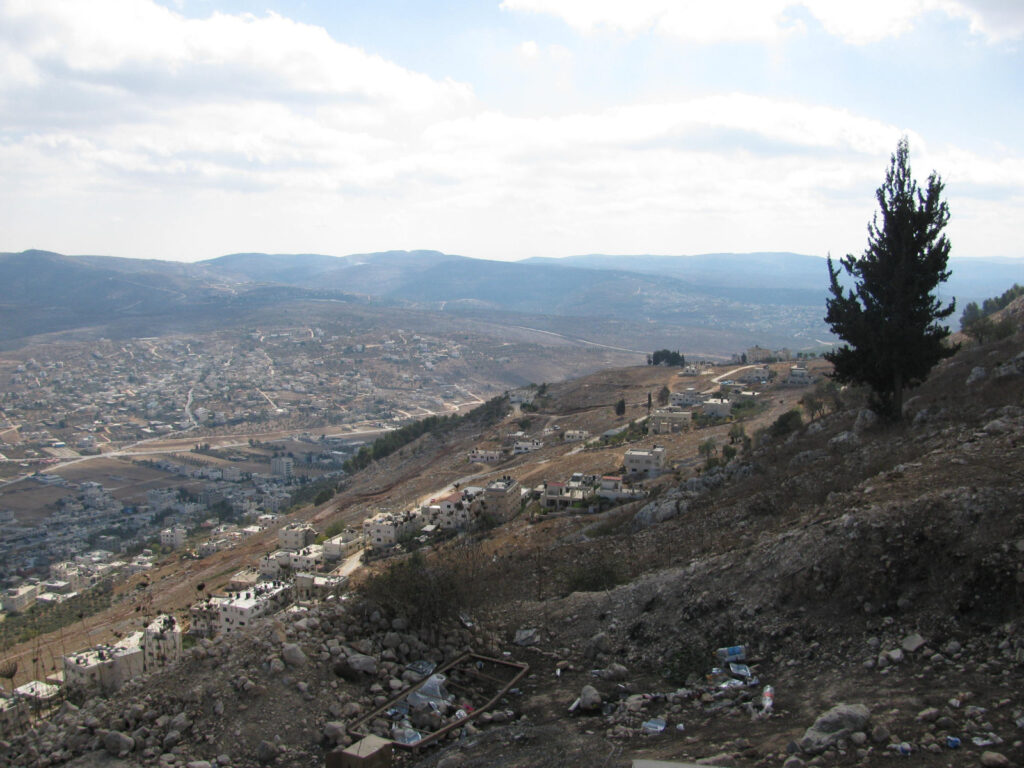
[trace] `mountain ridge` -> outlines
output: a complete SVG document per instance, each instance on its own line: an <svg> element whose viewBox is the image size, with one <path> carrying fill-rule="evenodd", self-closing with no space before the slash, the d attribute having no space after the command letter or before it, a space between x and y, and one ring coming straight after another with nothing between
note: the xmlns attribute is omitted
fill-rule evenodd
<svg viewBox="0 0 1024 768"><path fill-rule="evenodd" d="M674 256L616 256L595 254L554 259L536 258L513 262L478 259L432 250L395 250L345 255L237 253L192 263L99 256L69 256L46 250L0 254L0 341L8 345L35 334L90 328L112 336L131 332L127 318L147 318L148 327L180 327L182 320L210 323L237 323L241 306L253 311L311 298L368 299L471 318L486 312L520 315L517 324L529 324L533 316L612 319L623 323L623 335L613 341L637 346L632 337L652 328L659 335L684 339L712 328L727 331L732 340L718 354L755 344L813 349L830 336L823 320L828 277L820 257L784 252ZM962 304L1003 292L1018 276L1012 264L954 259L952 279L941 289L941 299L956 295Z"/></svg>

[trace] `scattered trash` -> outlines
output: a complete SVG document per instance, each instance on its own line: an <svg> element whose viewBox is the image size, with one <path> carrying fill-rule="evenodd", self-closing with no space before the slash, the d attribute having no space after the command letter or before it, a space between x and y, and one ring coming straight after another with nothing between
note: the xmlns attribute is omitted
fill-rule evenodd
<svg viewBox="0 0 1024 768"><path fill-rule="evenodd" d="M951 736L946 736L946 744L947 748L952 749L958 749L961 745L961 740L959 737Z"/></svg>
<svg viewBox="0 0 1024 768"><path fill-rule="evenodd" d="M745 661L748 649L745 645L736 645L727 647L719 648L716 653L720 661L724 663L733 662L740 662Z"/></svg>
<svg viewBox="0 0 1024 768"><path fill-rule="evenodd" d="M530 646L538 644L541 641L540 632L537 628L522 628L516 631L513 642L518 646Z"/></svg>
<svg viewBox="0 0 1024 768"><path fill-rule="evenodd" d="M753 674L749 666L745 664L730 663L729 666L731 672L735 675L749 679L753 677Z"/></svg>
<svg viewBox="0 0 1024 768"><path fill-rule="evenodd" d="M762 706L761 715L765 717L769 716L773 710L774 702L774 688L770 685L765 685L762 695Z"/></svg>
<svg viewBox="0 0 1024 768"><path fill-rule="evenodd" d="M654 735L662 733L666 726L666 722L664 718L656 717L642 723L641 728L644 733L650 735Z"/></svg>
<svg viewBox="0 0 1024 768"><path fill-rule="evenodd" d="M397 726L392 729L392 739L397 742L403 744L413 744L421 741L424 736L411 727L401 727Z"/></svg>
<svg viewBox="0 0 1024 768"><path fill-rule="evenodd" d="M897 750L900 755L907 756L911 755L912 749L911 745L907 742L902 742L898 745Z"/></svg>
<svg viewBox="0 0 1024 768"><path fill-rule="evenodd" d="M976 746L981 747L985 747L994 745L994 743L991 739L984 737L980 736L972 737L972 743Z"/></svg>
<svg viewBox="0 0 1024 768"><path fill-rule="evenodd" d="M416 749L441 739L448 735L453 737L482 712L486 712L507 694L522 695L522 690L512 687L528 673L529 665L467 652L444 665L417 684L412 690L397 694L393 699L349 725L348 733L363 738L369 735L391 739L396 747ZM432 663L414 664L418 672L435 668ZM502 713L502 721L510 715ZM449 688L457 691L457 695L450 692Z"/></svg>
<svg viewBox="0 0 1024 768"><path fill-rule="evenodd" d="M430 706L435 709L450 702L453 698L443 685L446 680L445 675L438 673L430 676L422 686L407 697L408 705L414 708L423 705Z"/></svg>
<svg viewBox="0 0 1024 768"><path fill-rule="evenodd" d="M411 662L406 667L407 670L421 676L425 677L433 673L437 665L431 661L423 659Z"/></svg>
<svg viewBox="0 0 1024 768"><path fill-rule="evenodd" d="M685 730L685 725L682 723L678 723L675 727L676 731L679 732L684 732Z"/></svg>

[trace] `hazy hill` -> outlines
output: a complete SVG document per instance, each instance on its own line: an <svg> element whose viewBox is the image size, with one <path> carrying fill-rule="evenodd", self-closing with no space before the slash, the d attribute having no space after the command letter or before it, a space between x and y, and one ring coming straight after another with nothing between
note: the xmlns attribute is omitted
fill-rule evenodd
<svg viewBox="0 0 1024 768"><path fill-rule="evenodd" d="M823 320L827 273L821 258L792 253L708 254L689 256L630 256L590 255L511 262L490 261L418 249L348 255L238 253L192 264L98 256L68 256L42 251L0 255L0 342L11 343L28 335L89 327L107 335L160 332L162 328L202 323L206 327L230 327L244 312L280 308L308 298L351 299L356 296L406 307L460 315L472 321L484 319L563 333L581 319L601 319L583 339L633 348L665 345L700 354L726 354L753 344L810 349L829 336ZM1001 293L1020 276L1015 263L963 259L952 262L953 275L942 296L956 296L962 305Z"/></svg>

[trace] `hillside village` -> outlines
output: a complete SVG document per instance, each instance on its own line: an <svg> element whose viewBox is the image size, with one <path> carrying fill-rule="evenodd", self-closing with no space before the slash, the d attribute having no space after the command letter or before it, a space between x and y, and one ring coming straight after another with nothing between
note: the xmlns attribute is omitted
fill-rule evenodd
<svg viewBox="0 0 1024 768"><path fill-rule="evenodd" d="M766 582L758 562L778 563L788 538L813 535L804 522L817 514L828 528L858 525L850 515L890 516L904 505L929 505L948 527L971 471L986 472L992 456L1003 456L1002 480L989 473L976 513L992 517L969 548L1023 535L1016 520L1024 363L1012 340L992 349L968 349L940 367L915 400L903 435L872 422L850 393L824 403L821 362L752 364L684 371L647 366L510 392L509 417L482 431L467 430L447 451L430 435L361 472L338 496L299 519L279 518L244 546L249 561L240 563L223 550L206 557L224 577L195 582L211 569L191 569L192 600L165 613L152 586L160 568L137 574L124 606L155 613L140 630L62 658L63 674L21 679L19 695L4 701L11 753L25 754L28 723L48 711L59 723L50 740L87 715L99 723L53 753L56 763L92 749L147 764L306 764L367 738L406 739L370 715L442 668L462 680L465 651L513 664L494 667L497 701L460 729L451 714L405 726L443 745L421 754L400 752L394 760L416 765L575 765L599 741L613 765L628 765L628 755L709 757L724 765L873 764L907 750L926 764L976 765L982 754L1017 755L1013 721L1024 708L1009 691L1016 672L985 683L989 660L1009 655L1014 670L1016 601L1002 606L993 625L985 608L1015 572L1013 546L982 575L969 575L984 562L965 555L959 580L978 595L955 598L961 619L943 619L942 597L900 560L918 557L887 540L919 535L898 527L862 552L833 553L832 544L804 545L786 572L820 574ZM269 691L297 690L310 724L271 740L243 728L214 738L232 749L219 755L195 739L205 708L163 686L166 675L200 674L219 658L234 678L218 683L212 707L226 711L229 689L251 701L257 724L272 716ZM451 588L452 604L424 624L423 606L359 608L367 594L379 602L388 568L423 556L476 575ZM861 608L836 615L815 607L816 585L842 583L829 558L872 558L877 546L887 553L880 571L857 565L858 582L838 589ZM150 706L169 707L163 728L130 731L94 693L131 700L151 686ZM851 694L868 705L842 714L853 724L839 736L799 734L832 705L852 706ZM962 711L913 682L945 669L950 700L978 702ZM958 485L944 492L941 466L950 457L958 465ZM723 671L712 650L743 644ZM765 680L777 691L774 710L761 701ZM874 674L884 684L874 690L856 681ZM806 609L787 608L788 594L798 593ZM815 692L792 698L816 680L829 680ZM830 484L820 478L830 461L838 466ZM410 480L382 490L385 476ZM885 587L884 574L895 568L898 582ZM146 675L125 685L125 669ZM958 751L945 746L945 734L958 738ZM673 384L659 406L660 383ZM539 735L559 746L540 750ZM479 702L467 691L463 709ZM782 419L796 407L804 418Z"/></svg>
<svg viewBox="0 0 1024 768"><path fill-rule="evenodd" d="M711 366L691 366L669 374L680 388L673 392L663 385L658 408L594 437L585 428L562 430L557 423L542 428L540 436L528 436L523 418L514 423L520 429L495 431L495 449L476 447L465 455L468 464L505 465L528 453L580 456L580 468L587 467L586 454L615 455L621 465L615 474L577 471L524 486L510 472L479 485L457 483L406 509L368 514L362 522L330 536L321 536L307 523L286 523L277 530L278 546L238 571L226 586L235 592L256 587L261 580L303 579L321 595L339 592L352 565L342 562L364 549L370 558L405 550L410 541L418 546L453 533L504 524L529 506L532 515L583 507L592 512L610 505L643 499L649 493L643 485L670 470L667 447L657 444L617 447L644 435L669 437L691 431L694 415L705 420L704 426L730 419L730 403L747 406L758 396L744 386L766 384L778 374L763 364L733 367L737 380L726 379ZM152 569L161 556L146 548L126 561L117 557L136 540L119 541L115 535L98 539L99 548L77 554L90 529L139 520L150 526L142 530L152 536L155 518L169 524L158 532L163 551L191 550L193 557L205 558L232 547L280 522L278 512L287 500L293 462L285 455L272 459L272 481L262 486L252 477L255 492L242 492L236 481L225 494L221 487L237 478L216 478L221 485L208 488L195 502L182 501L180 494L170 489L150 489L142 506L126 510L97 482L80 483L78 497L63 497L54 516L43 520L31 537L15 528L4 545L9 555L34 538L46 542L49 556L72 555L71 560L50 562L48 579L26 579L6 590L2 603L7 613L23 614L35 604L49 605L72 599L85 590L110 591L113 584ZM232 598L210 598L191 617L197 635L211 634L210 627L223 627L216 611L237 611ZM232 505L242 524L207 522L207 534L199 524L211 501ZM521 415L535 409L534 401L545 388L532 387L509 392L508 405ZM805 387L812 381L804 365L784 363L778 369L787 372L782 387ZM249 608L249 619L266 611L259 598ZM212 466L203 464L191 472L206 477ZM50 527L60 531L60 536L45 536ZM269 602L281 602L277 591Z"/></svg>

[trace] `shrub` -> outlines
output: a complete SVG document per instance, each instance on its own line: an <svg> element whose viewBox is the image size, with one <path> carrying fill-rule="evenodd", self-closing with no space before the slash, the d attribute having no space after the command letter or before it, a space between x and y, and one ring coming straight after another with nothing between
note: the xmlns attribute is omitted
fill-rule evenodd
<svg viewBox="0 0 1024 768"><path fill-rule="evenodd" d="M769 428L769 434L775 438L782 438L798 430L803 426L803 422L801 414L799 410L793 409L781 415Z"/></svg>
<svg viewBox="0 0 1024 768"><path fill-rule="evenodd" d="M606 561L601 558L588 559L571 567L566 574L566 592L594 592L612 589L623 581L618 564Z"/></svg>
<svg viewBox="0 0 1024 768"><path fill-rule="evenodd" d="M480 576L483 563L478 546L468 542L462 542L430 558L418 551L403 559L393 563L382 573L370 577L359 589L362 595L393 615L405 617L413 627L430 628L455 618L460 611L472 607L481 597L487 581Z"/></svg>

